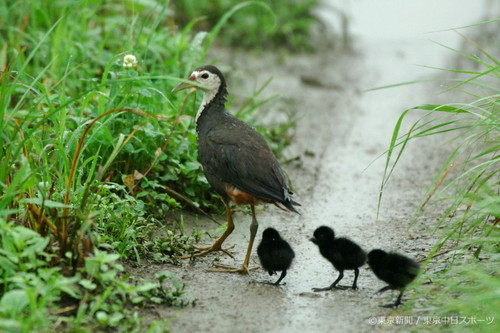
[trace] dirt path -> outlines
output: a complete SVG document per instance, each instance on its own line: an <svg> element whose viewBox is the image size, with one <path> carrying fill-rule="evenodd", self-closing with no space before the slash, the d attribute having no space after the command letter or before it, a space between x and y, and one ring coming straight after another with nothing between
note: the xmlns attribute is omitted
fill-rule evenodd
<svg viewBox="0 0 500 333"><path fill-rule="evenodd" d="M242 213L235 214L236 229L226 242L225 246L236 245L232 250L237 260L226 257L209 256L184 267L159 266L143 268L144 272L170 270L187 283L187 298L197 301L195 306L182 309L159 308L158 313L165 319L175 316L169 327L175 332L369 332L375 329L369 318L387 315L394 312L377 306L391 299L391 293L380 296L374 293L383 286L365 266L361 271L358 291L349 290L314 293L310 288L328 286L337 275L332 266L320 256L317 247L308 240L317 226L326 225L333 227L338 235L350 237L368 250L378 247L406 253L419 259L423 258L433 243L421 235L423 225L434 218L429 213L410 231L407 224L439 164L439 152L429 143L426 148L413 147L396 171L386 191L378 220L376 215L378 195L383 169L383 158L366 168L387 147L396 119L403 110L418 104L432 101L436 93L422 86L410 86L364 93L365 89L415 79L417 75L414 64L444 65L446 51L422 39L393 40L389 42L362 37L354 43L355 54L339 54L328 52L311 55L286 57L266 55L234 54L226 63L234 69L229 84L230 93L244 93L245 88L235 88L241 84L251 90L252 84L260 85L271 76L275 78L265 92L283 96L276 109L289 108L299 116L294 142L286 153L287 157L300 157L299 161L286 167L296 191L296 199L302 204L300 216L269 207L258 212L259 223L258 242L264 229L271 226L279 230L296 251L296 260L285 280L286 285L278 288L257 283L270 277L260 269L247 276L206 272L215 259L229 265L241 266L249 236L250 216ZM198 225L214 230L214 224L199 219ZM352 272L346 272L343 283L351 283L353 276ZM429 63L429 54L434 54L441 64ZM254 246L252 264L259 265ZM208 245L214 240L206 239Z"/></svg>

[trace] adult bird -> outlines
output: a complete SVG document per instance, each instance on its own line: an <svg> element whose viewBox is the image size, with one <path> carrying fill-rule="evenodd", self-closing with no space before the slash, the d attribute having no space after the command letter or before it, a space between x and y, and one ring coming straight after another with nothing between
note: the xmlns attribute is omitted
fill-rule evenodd
<svg viewBox="0 0 500 333"><path fill-rule="evenodd" d="M233 219L230 206L231 202L240 205L248 204L251 208L252 220L250 227L250 238L244 262L241 269L232 269L228 271L248 274L249 261L258 226L255 210L255 205L262 203L271 203L286 210L298 213L294 206L299 204L291 198L292 193L288 187L284 174L277 160L264 139L255 129L231 114L225 108L226 97L228 93L225 78L219 69L214 66L206 65L195 69L186 82L180 84L174 88L173 92L188 88L199 88L204 94L203 99L196 116L196 127L199 159L203 167L206 178L215 192L221 196L226 208L227 228L220 238L209 248L200 249L199 255L222 250L222 244L234 229Z"/></svg>
<svg viewBox="0 0 500 333"><path fill-rule="evenodd" d="M337 286L344 276L344 270L354 270L355 277L353 282L352 289L357 289L357 281L359 274L359 268L366 263L367 256L365 251L358 245L349 239L341 237L337 239L332 228L325 226L321 226L315 230L314 235L310 240L318 246L322 256L332 263L334 267L339 273L338 277L330 286L323 288L313 288L313 292L330 290L334 288L339 289L346 289L343 287Z"/></svg>
<svg viewBox="0 0 500 333"><path fill-rule="evenodd" d="M257 253L263 269L268 271L269 275L273 275L277 271L282 271L281 275L275 283L268 283L277 286L284 279L291 264L295 256L295 254L289 243L284 240L280 235L278 231L273 228L267 228L263 233L261 242L257 248Z"/></svg>
<svg viewBox="0 0 500 333"><path fill-rule="evenodd" d="M368 253L368 264L377 277L389 285L379 290L381 292L391 289L400 291L399 295L394 303L391 303L380 305L384 307L395 307L399 306L406 286L415 279L419 272L420 266L416 261L403 255L396 253L388 253L379 249L374 249Z"/></svg>

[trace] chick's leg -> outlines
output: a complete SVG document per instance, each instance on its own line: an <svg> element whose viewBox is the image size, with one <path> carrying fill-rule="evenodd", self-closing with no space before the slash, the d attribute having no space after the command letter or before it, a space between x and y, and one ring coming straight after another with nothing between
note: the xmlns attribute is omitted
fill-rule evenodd
<svg viewBox="0 0 500 333"><path fill-rule="evenodd" d="M324 288L313 288L313 290L314 292L325 291L331 290L335 288L336 289L346 289L345 287L337 286L338 282L340 282L344 276L344 275L343 271L339 271L339 275L337 279L329 286Z"/></svg>

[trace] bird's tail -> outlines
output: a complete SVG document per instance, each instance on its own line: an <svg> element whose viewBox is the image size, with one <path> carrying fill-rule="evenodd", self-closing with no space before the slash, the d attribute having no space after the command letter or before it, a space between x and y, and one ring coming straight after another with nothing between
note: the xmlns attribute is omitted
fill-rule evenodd
<svg viewBox="0 0 500 333"><path fill-rule="evenodd" d="M287 209L300 215L299 211L296 210L294 206L301 206L301 204L293 200L291 200L285 204L285 206Z"/></svg>
<svg viewBox="0 0 500 333"><path fill-rule="evenodd" d="M284 199L281 203L285 208L285 209L296 213L300 215L300 213L296 210L294 206L301 206L301 204L293 200L290 195L294 193L291 192L285 188L284 191Z"/></svg>

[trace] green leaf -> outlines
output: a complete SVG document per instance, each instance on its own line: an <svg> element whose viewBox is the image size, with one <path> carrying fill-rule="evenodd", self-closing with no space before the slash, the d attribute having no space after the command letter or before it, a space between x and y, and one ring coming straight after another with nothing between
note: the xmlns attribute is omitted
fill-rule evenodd
<svg viewBox="0 0 500 333"><path fill-rule="evenodd" d="M90 280L86 279L81 279L79 282L79 284L83 286L86 289L91 290L95 290L97 286L97 285Z"/></svg>
<svg viewBox="0 0 500 333"><path fill-rule="evenodd" d="M51 200L47 200L40 198L26 198L19 201L21 203L28 203L46 207L49 208L74 208L74 206L72 205L66 205L60 202L56 202Z"/></svg>
<svg viewBox="0 0 500 333"><path fill-rule="evenodd" d="M145 282L144 284L137 286L137 291L140 292L144 292L152 290L158 287L159 285L155 283L149 282Z"/></svg>
<svg viewBox="0 0 500 333"><path fill-rule="evenodd" d="M0 312L4 312L9 313L12 317L16 317L23 312L26 307L28 306L29 302L29 298L24 290L15 289L10 291L6 292L0 300L0 307L1 311Z"/></svg>
<svg viewBox="0 0 500 333"><path fill-rule="evenodd" d="M107 313L103 311L97 311L96 314L96 318L101 325L107 325L108 323L109 317Z"/></svg>

